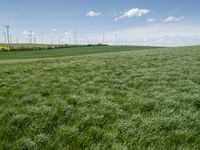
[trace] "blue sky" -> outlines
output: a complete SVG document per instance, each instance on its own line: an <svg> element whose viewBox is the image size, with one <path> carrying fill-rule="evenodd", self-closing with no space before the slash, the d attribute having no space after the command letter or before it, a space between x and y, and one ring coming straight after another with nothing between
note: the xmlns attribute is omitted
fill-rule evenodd
<svg viewBox="0 0 200 150"><path fill-rule="evenodd" d="M126 39L126 44L142 44L167 45L180 45L195 44L199 42L200 36L199 26L200 22L200 0L166 0L168 1L160 0L0 0L0 24L5 24L9 23L11 26L11 31L13 38L19 35L24 43L26 39L25 34L29 32L34 32L35 36L41 39L41 35L46 41L50 41L49 37L53 34L56 39L62 36L62 40L65 39L65 42L69 42L69 38L73 39L72 31L76 30L80 37L79 37L83 42L85 37L98 38L100 43L102 31L107 33L107 43L111 43L114 41L114 37L117 33L119 40ZM1 33L0 40L3 41L3 34L4 30L2 26L0 29ZM161 43L166 40L171 41L171 43ZM188 29L187 33L181 33ZM173 42L173 38L178 42ZM155 30L156 34L151 30ZM150 38L149 34L153 34ZM158 43L155 42L157 39Z"/></svg>

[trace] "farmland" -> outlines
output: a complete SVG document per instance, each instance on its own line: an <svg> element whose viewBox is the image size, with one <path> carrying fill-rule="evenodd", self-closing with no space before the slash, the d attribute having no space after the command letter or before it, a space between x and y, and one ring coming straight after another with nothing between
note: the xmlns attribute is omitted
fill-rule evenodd
<svg viewBox="0 0 200 150"><path fill-rule="evenodd" d="M9 52L0 52L0 149L74 149L125 149L200 149L200 46L195 46L191 47L166 48L130 47L108 47L86 48L75 48L37 51ZM18 59L12 63L13 59Z"/></svg>
<svg viewBox="0 0 200 150"><path fill-rule="evenodd" d="M69 56L74 56L79 55L92 54L110 52L129 51L138 50L151 49L158 48L160 47L156 47L138 46L99 46L83 47L79 46L79 47L66 48L52 49L45 49L36 51L32 50L26 50L13 52L5 51L0 52L0 60L6 60L11 59L9 60L16 59L26 59L31 58L29 59L38 58L51 58ZM31 45L29 45L31 49L35 47ZM42 48L41 46L40 48Z"/></svg>
<svg viewBox="0 0 200 150"><path fill-rule="evenodd" d="M0 44L0 51L22 51L27 50L25 51L30 50L28 51L33 50L42 50L49 49L62 48L66 48L71 46L68 45L60 45L44 44ZM72 45L71 48L72 47L73 47Z"/></svg>

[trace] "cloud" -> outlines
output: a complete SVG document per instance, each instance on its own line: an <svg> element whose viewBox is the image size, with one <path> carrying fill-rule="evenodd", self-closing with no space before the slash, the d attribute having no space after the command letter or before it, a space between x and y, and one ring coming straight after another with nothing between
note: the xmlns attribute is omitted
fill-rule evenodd
<svg viewBox="0 0 200 150"><path fill-rule="evenodd" d="M52 32L56 32L58 30L56 29L52 29Z"/></svg>
<svg viewBox="0 0 200 150"><path fill-rule="evenodd" d="M109 34L114 36L116 32L119 35L117 36L126 37L127 41L126 43L129 45L148 45L167 46L178 46L191 45L195 45L199 44L200 36L200 25L191 25L193 24L188 25L182 24L183 25L173 24L165 24L160 23L156 24L149 24L144 26L136 27L131 28L117 31L114 31ZM111 44L114 43L113 41Z"/></svg>
<svg viewBox="0 0 200 150"><path fill-rule="evenodd" d="M27 31L23 31L22 33L23 35L27 35L29 33Z"/></svg>
<svg viewBox="0 0 200 150"><path fill-rule="evenodd" d="M23 35L35 35L37 33L33 32L29 32L25 30L25 31L22 32Z"/></svg>
<svg viewBox="0 0 200 150"><path fill-rule="evenodd" d="M90 11L85 15L89 17L95 17L103 15L101 14L103 13L92 11Z"/></svg>
<svg viewBox="0 0 200 150"><path fill-rule="evenodd" d="M170 14L175 14L181 11L187 7L188 7L193 3L189 3L185 4L174 9L170 11Z"/></svg>
<svg viewBox="0 0 200 150"><path fill-rule="evenodd" d="M147 42L149 40L147 39L143 39L143 42Z"/></svg>
<svg viewBox="0 0 200 150"><path fill-rule="evenodd" d="M158 21L154 18L150 18L146 20L147 22L152 23L150 22L154 22Z"/></svg>
<svg viewBox="0 0 200 150"><path fill-rule="evenodd" d="M170 16L166 18L165 18L163 22L165 23L172 22L176 22L180 21L184 19L184 16L178 17Z"/></svg>
<svg viewBox="0 0 200 150"><path fill-rule="evenodd" d="M149 13L151 11L147 9L145 9L144 9L135 8L131 9L123 13L124 14L120 16L115 18L114 20L116 21L121 19L135 17L140 17L144 15Z"/></svg>

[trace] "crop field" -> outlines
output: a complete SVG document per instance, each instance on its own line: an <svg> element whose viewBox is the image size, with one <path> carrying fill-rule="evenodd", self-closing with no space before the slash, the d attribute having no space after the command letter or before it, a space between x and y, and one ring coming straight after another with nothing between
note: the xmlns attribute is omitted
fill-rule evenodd
<svg viewBox="0 0 200 150"><path fill-rule="evenodd" d="M0 60L6 60L11 59L9 60L16 59L23 59L32 58L30 59L37 58L51 58L58 57L71 56L88 54L92 54L110 52L128 51L139 50L149 49L160 48L158 47L139 46L101 46L87 47L83 47L79 46L81 47L64 48L45 50L31 51L29 50L25 51L7 52L0 51Z"/></svg>
<svg viewBox="0 0 200 150"><path fill-rule="evenodd" d="M40 50L50 49L61 48L65 48L72 47L74 46L65 45L53 44L55 45L51 44L0 44L0 51L21 51Z"/></svg>
<svg viewBox="0 0 200 150"><path fill-rule="evenodd" d="M54 50L13 52L0 52L0 149L20 149L29 150L50 149L67 150L90 149L99 150L110 149L114 150L145 149L200 149L200 46L194 46L192 47L166 48L124 47L75 48ZM16 59L19 61L12 61Z"/></svg>

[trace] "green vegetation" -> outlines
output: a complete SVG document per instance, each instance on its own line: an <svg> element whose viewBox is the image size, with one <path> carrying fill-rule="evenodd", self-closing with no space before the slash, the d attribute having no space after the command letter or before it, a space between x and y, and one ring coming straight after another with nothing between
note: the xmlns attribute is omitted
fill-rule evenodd
<svg viewBox="0 0 200 150"><path fill-rule="evenodd" d="M108 52L112 52L127 51L140 50L147 49L160 48L158 47L154 47L136 46L123 46L119 47L115 46L104 46L106 47L100 46L94 46L89 47L77 47L71 48L53 49L49 50L31 51L25 51L7 52L0 52L0 60L15 59L40 58L49 58L58 57L71 56L87 54L103 53Z"/></svg>
<svg viewBox="0 0 200 150"><path fill-rule="evenodd" d="M26 150L37 149L75 149L114 149L118 150L135 149L200 149L200 46L194 47L152 49L89 55L50 59L43 59L23 61L16 63L0 63L0 149L22 149ZM1 59L10 58L9 55L1 57ZM18 51L15 58L19 58Z"/></svg>

